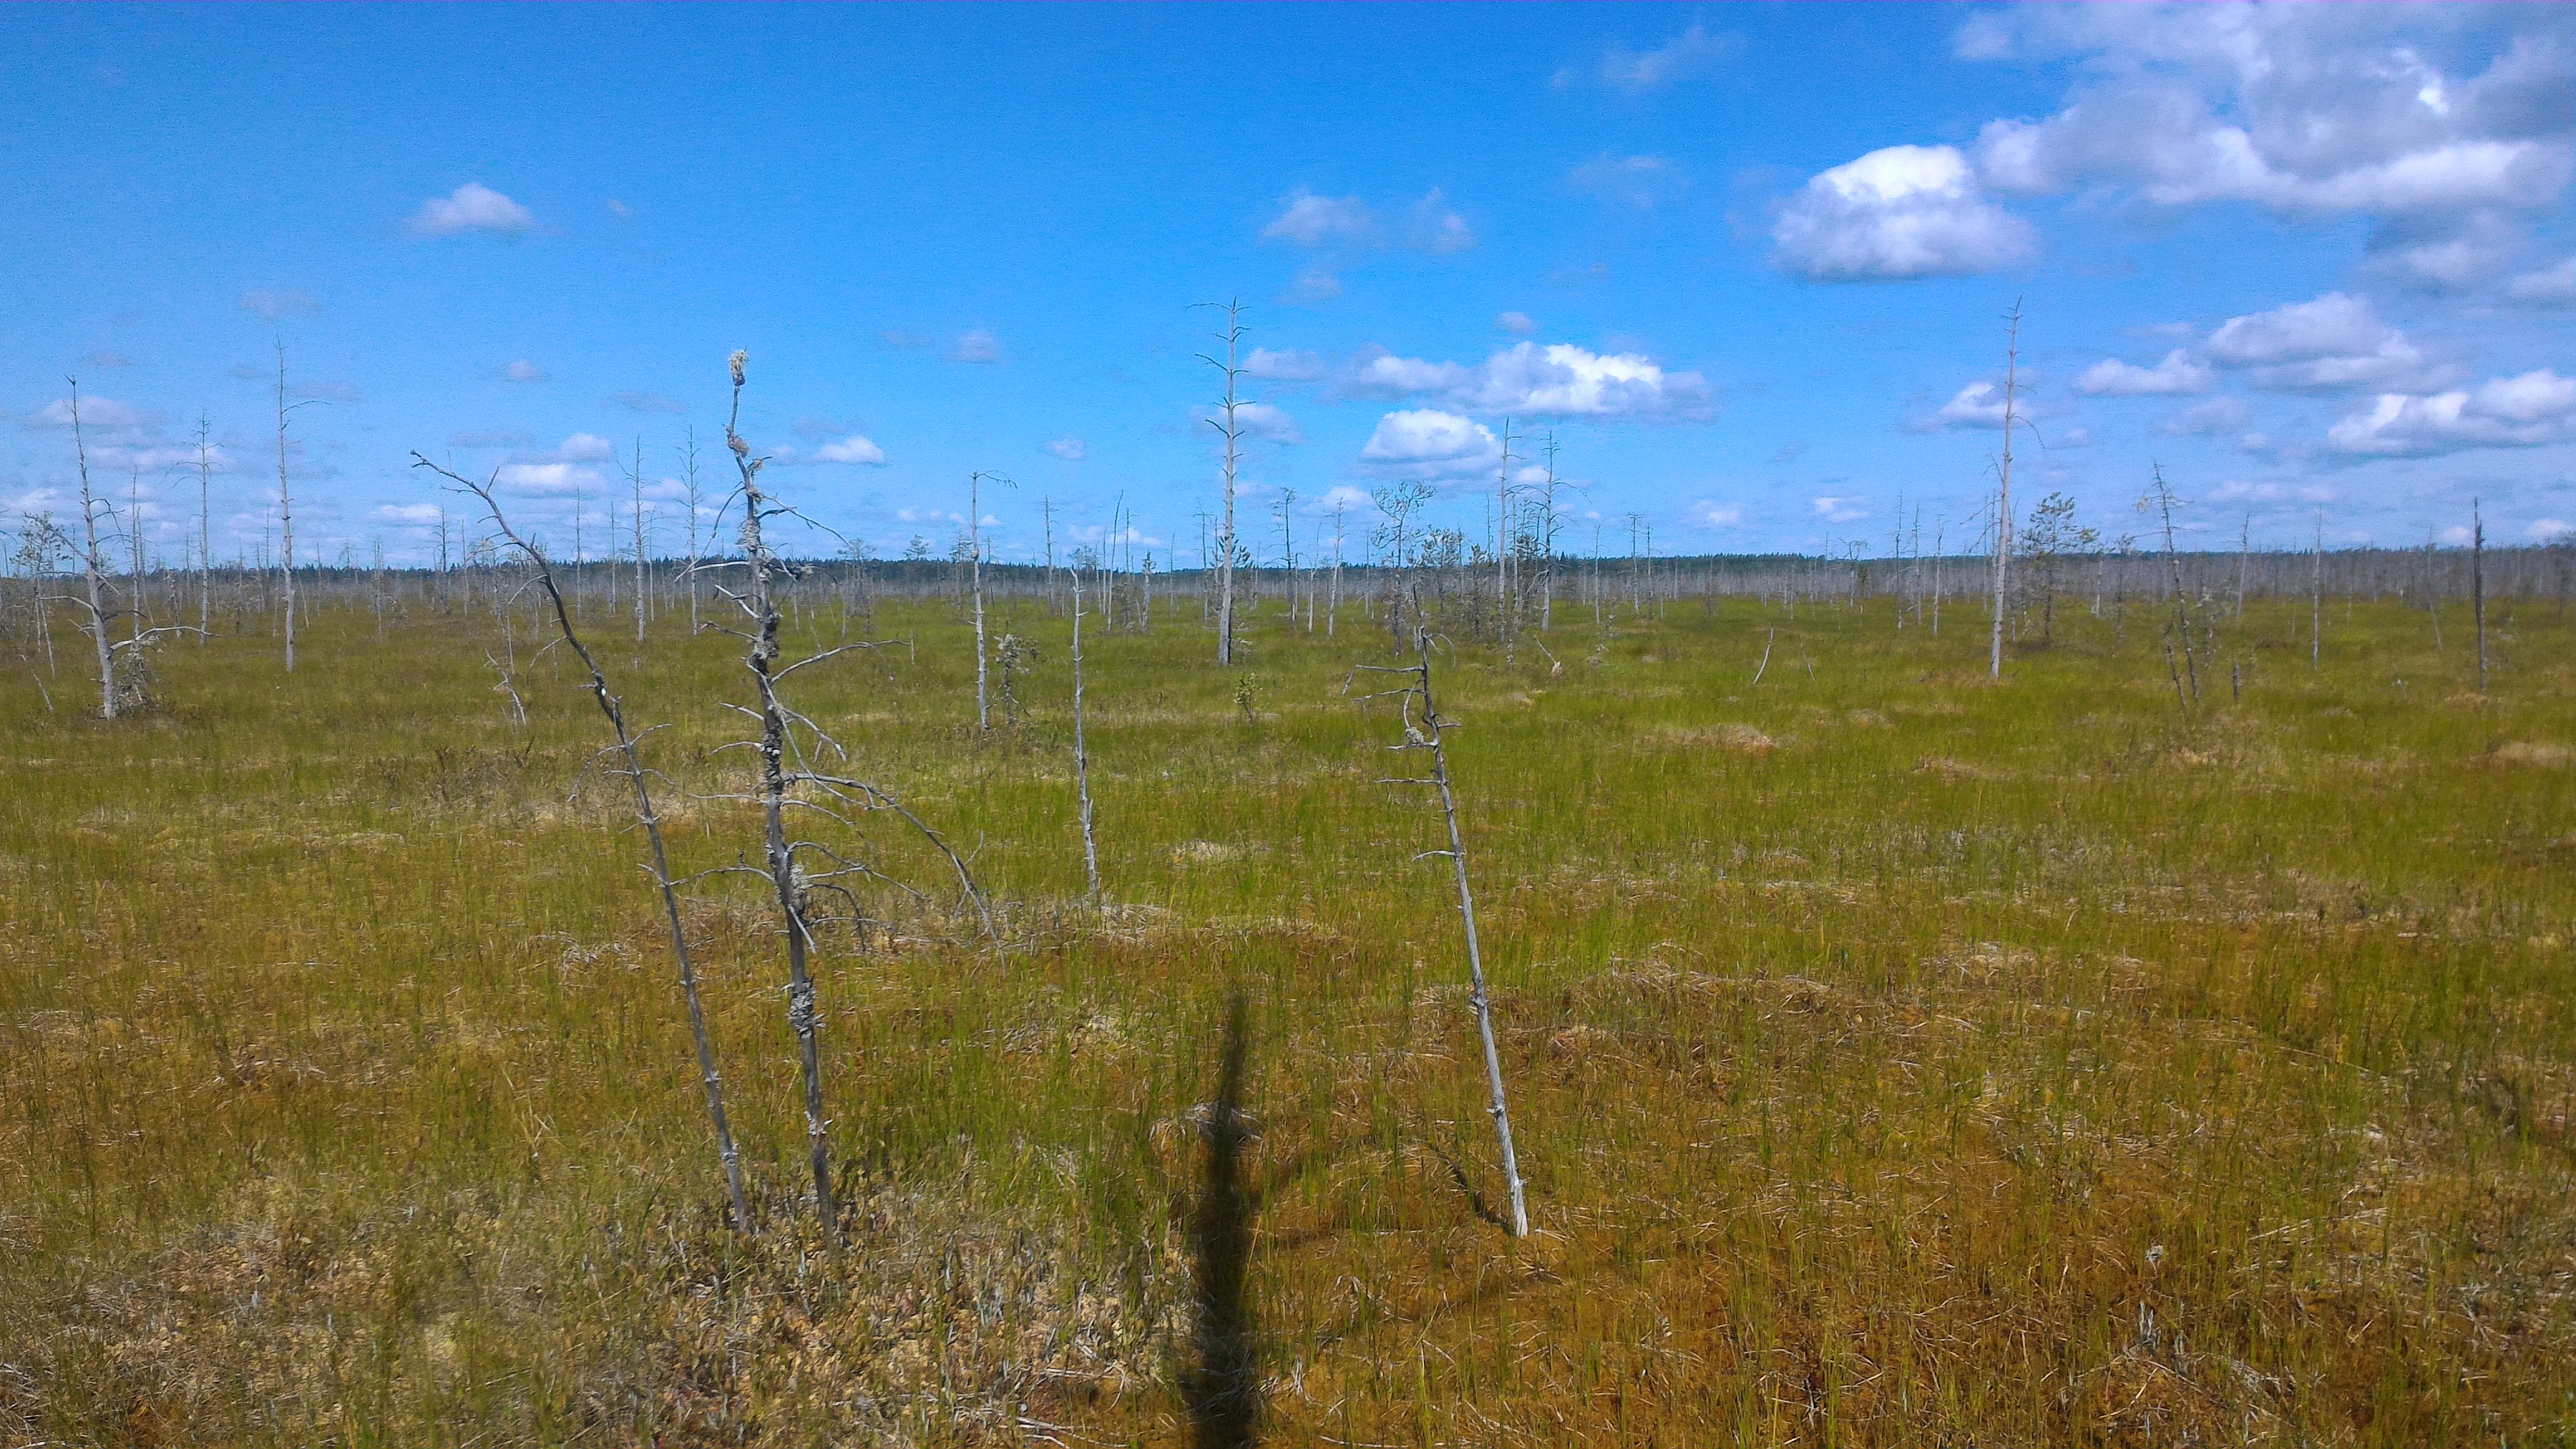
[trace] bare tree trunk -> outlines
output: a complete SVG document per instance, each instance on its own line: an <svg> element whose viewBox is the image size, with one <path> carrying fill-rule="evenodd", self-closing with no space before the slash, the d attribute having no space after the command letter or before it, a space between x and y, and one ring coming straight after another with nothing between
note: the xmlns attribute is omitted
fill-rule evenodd
<svg viewBox="0 0 2576 1449"><path fill-rule="evenodd" d="M987 681L988 667L984 603L980 571L980 483L983 473L977 472L970 476L969 557L976 652L976 694L978 726L980 730L990 731L988 687Z"/></svg>
<svg viewBox="0 0 2576 1449"><path fill-rule="evenodd" d="M1072 635L1071 658L1073 693L1073 748L1089 902L1096 907L1102 898L1094 830L1093 800L1088 785L1088 759L1085 737L1085 702L1082 645L1083 596L1082 573L1078 560L1072 575Z"/></svg>
<svg viewBox="0 0 2576 1449"><path fill-rule="evenodd" d="M531 561L554 613L559 633L589 674L593 698L611 726L634 796L635 813L649 841L651 871L662 900L666 924L676 959L700 1073L737 1230L748 1234L754 1227L703 1007L663 836L637 740L624 719L621 698L611 693L602 671L578 635L543 552L514 532L489 489L433 464L415 452L415 466L426 467L464 487L482 501L503 537Z"/></svg>
<svg viewBox="0 0 2576 1449"><path fill-rule="evenodd" d="M200 605L199 642L201 648L210 636L211 618L211 538L210 463L208 455L209 422L201 412L197 451L201 490L199 565Z"/></svg>
<svg viewBox="0 0 2576 1449"><path fill-rule="evenodd" d="M277 421L277 455L281 536L284 636L284 665L286 672L293 673L295 666L296 596L290 487L288 479L287 394L286 364L281 340L277 345L276 417Z"/></svg>
<svg viewBox="0 0 2576 1449"><path fill-rule="evenodd" d="M2479 500L2473 499L2472 570L2473 617L2476 642L2479 693L2483 696L2488 692L2488 656L2484 623L2483 538L2482 514Z"/></svg>
<svg viewBox="0 0 2576 1449"><path fill-rule="evenodd" d="M1990 673L1993 678L2001 678L2007 566L2012 530L2010 483L2012 460L2012 437L2017 399L2017 336L2021 314L2018 300L2009 318L2007 383L1996 521L1996 542Z"/></svg>
<svg viewBox="0 0 2576 1449"><path fill-rule="evenodd" d="M2318 510L2315 543L2312 553L2312 672L2321 672L2322 583L2322 510Z"/></svg>
<svg viewBox="0 0 2576 1449"><path fill-rule="evenodd" d="M1244 332L1239 323L1240 302L1226 303L1228 329L1217 337L1227 345L1223 364L1203 353L1201 359L1221 368L1225 381L1220 429L1225 445L1222 476L1223 514L1219 540L1217 619L1219 636L1217 661L1221 666L1234 663L1234 575L1237 546L1235 515L1241 432L1238 422L1239 344Z"/></svg>
<svg viewBox="0 0 2576 1449"><path fill-rule="evenodd" d="M109 615L106 608L103 560L101 556L97 523L99 506L88 471L76 379L67 379L71 389L71 414L81 492L84 538L82 559L89 624L96 651L102 718L113 721L118 715L117 685L112 646L108 636Z"/></svg>
<svg viewBox="0 0 2576 1449"><path fill-rule="evenodd" d="M1482 963L1466 857L1442 737L1442 724L1433 701L1427 631L1417 631L1416 641L1424 726L1433 762L1433 776L1443 808L1471 978L1471 996L1480 1035L1490 1094L1489 1112L1496 1128L1502 1170L1509 1187L1512 1236L1528 1235L1523 1179L1519 1174L1490 1007L1489 992Z"/></svg>
<svg viewBox="0 0 2576 1449"><path fill-rule="evenodd" d="M784 826L787 721L776 691L775 666L780 657L780 616L771 587L777 562L764 540L763 523L781 510L771 505L756 480L765 459L755 459L738 432L739 402L746 375L746 354L738 350L731 357L732 405L727 424L727 442L737 461L744 498L742 541L750 583L745 600L755 631L746 660L757 684L761 727L759 799L763 814L767 871L784 926L789 976L789 1023L799 1045L806 1125L818 1220L828 1240L839 1241L838 1216L830 1177L828 1125L824 1110L815 987L807 965L811 934Z"/></svg>

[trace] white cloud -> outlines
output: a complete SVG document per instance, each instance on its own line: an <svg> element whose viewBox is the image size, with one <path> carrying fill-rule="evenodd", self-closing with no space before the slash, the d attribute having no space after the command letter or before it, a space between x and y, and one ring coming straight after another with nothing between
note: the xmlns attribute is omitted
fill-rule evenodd
<svg viewBox="0 0 2576 1449"><path fill-rule="evenodd" d="M2194 361L2184 349L2174 349L2154 368L2143 368L2110 358L2096 363L2076 380L2077 391L2096 396L2159 396L2208 392L2214 385L2215 375L2209 367Z"/></svg>
<svg viewBox="0 0 2576 1449"><path fill-rule="evenodd" d="M1235 411L1237 427L1249 436L1278 443L1291 445L1304 443L1304 435L1294 418L1280 407L1266 403L1238 403Z"/></svg>
<svg viewBox="0 0 2576 1449"><path fill-rule="evenodd" d="M1366 349L1355 358L1343 386L1352 395L1387 397L1435 395L1453 407L1493 415L1610 419L1679 419L1708 417L1713 407L1706 379L1694 371L1672 372L1640 353L1598 354L1574 345L1522 342L1497 351L1477 366L1400 357L1380 349Z"/></svg>
<svg viewBox="0 0 2576 1449"><path fill-rule="evenodd" d="M88 395L80 400L78 408L79 420L84 431L95 430L106 431L149 429L162 422L159 413L101 395ZM68 397L51 401L32 413L22 416L21 426L33 429L69 429L73 423L73 403Z"/></svg>
<svg viewBox="0 0 2576 1449"><path fill-rule="evenodd" d="M439 505L427 503L412 504L388 504L379 506L375 511L378 518L384 521L409 526L420 526L436 524L444 512Z"/></svg>
<svg viewBox="0 0 2576 1449"><path fill-rule="evenodd" d="M2181 409L2155 426L2158 432L2178 436L2200 436L2240 432L2252 423L2253 415L2251 407L2239 398L2222 396L2208 399Z"/></svg>
<svg viewBox="0 0 2576 1449"><path fill-rule="evenodd" d="M511 362L503 371L504 380L515 383L534 383L548 380L548 374L531 361L522 359Z"/></svg>
<svg viewBox="0 0 2576 1449"><path fill-rule="evenodd" d="M1740 506L1703 499L1692 504L1686 511L1686 517L1692 524L1705 529L1730 529L1739 526L1743 517L1743 510Z"/></svg>
<svg viewBox="0 0 2576 1449"><path fill-rule="evenodd" d="M2557 519L2546 518L2533 521L2525 530L2526 536L2541 544L2565 542L2571 534L2576 534L2576 525Z"/></svg>
<svg viewBox="0 0 2576 1449"><path fill-rule="evenodd" d="M1282 213L1260 231L1264 240L1278 240L1305 247L1319 247L1336 240L1362 238L1371 230L1373 223L1369 210L1356 195L1337 199L1321 196L1301 188L1284 200Z"/></svg>
<svg viewBox="0 0 2576 1449"><path fill-rule="evenodd" d="M1320 354L1311 351L1281 350L1255 347L1242 365L1246 374L1258 378L1290 382L1311 381L1325 376L1331 369L1331 363Z"/></svg>
<svg viewBox="0 0 2576 1449"><path fill-rule="evenodd" d="M2454 38L2424 13L2391 6L2043 7L1979 14L1961 33L1961 50L1977 58L2082 58L2078 83L2062 110L2039 121L1999 120L1986 125L1975 149L1988 184L2001 191L2037 195L2100 187L2124 188L2158 205L2181 207L2223 200L2246 201L2294 214L2544 207L2566 186L2571 164L2565 96L2576 75L2565 39L2534 9L2509 47L2476 75L2447 75L2434 57Z"/></svg>
<svg viewBox="0 0 2576 1449"><path fill-rule="evenodd" d="M2331 392L2370 388L2397 389L2422 385L2436 375L2421 352L2400 331L2381 322L2366 302L2340 292L2268 311L2231 318L2211 334L2206 345L2210 356L2225 367L2249 369L2255 385L2280 391Z"/></svg>
<svg viewBox="0 0 2576 1449"><path fill-rule="evenodd" d="M1614 44L1607 50L1597 71L1602 84L1634 94L1668 84L1704 70L1742 47L1741 36L1711 32L1696 21L1681 34L1660 46L1636 52ZM1570 70L1560 72L1555 81L1560 87L1572 83L1575 74Z"/></svg>
<svg viewBox="0 0 2576 1449"><path fill-rule="evenodd" d="M945 356L950 362L976 364L997 364L1004 361L1004 351L995 334L987 328L974 328L960 334L955 338Z"/></svg>
<svg viewBox="0 0 2576 1449"><path fill-rule="evenodd" d="M1337 276L1319 267L1308 267L1298 273L1282 300L1296 305L1315 306L1341 295L1344 289Z"/></svg>
<svg viewBox="0 0 2576 1449"><path fill-rule="evenodd" d="M1082 439L1068 435L1044 442L1040 446L1046 452L1063 461L1074 462L1084 461L1088 450Z"/></svg>
<svg viewBox="0 0 2576 1449"><path fill-rule="evenodd" d="M2533 307L2564 307L2576 305L2576 257L2570 257L2555 264L2516 276L2506 284L2505 295L2514 302Z"/></svg>
<svg viewBox="0 0 2576 1449"><path fill-rule="evenodd" d="M2035 246L2030 226L1985 199L1976 176L1956 147L1895 146L1878 150L1811 178L1785 207L1773 231L1778 265L1816 281L1886 280L1975 274L2012 266L2030 257Z"/></svg>
<svg viewBox="0 0 2576 1449"><path fill-rule="evenodd" d="M525 495L560 495L595 492L605 488L605 479L596 469L567 462L516 462L502 465L494 475L503 490Z"/></svg>
<svg viewBox="0 0 2576 1449"><path fill-rule="evenodd" d="M1438 256L1474 248L1479 240L1462 215L1447 205L1442 189L1434 188L1412 207L1406 234L1406 245Z"/></svg>
<svg viewBox="0 0 2576 1449"><path fill-rule="evenodd" d="M1675 162L1667 158L1649 155L1620 156L1606 152L1573 168L1567 178L1570 185L1608 200L1645 210L1653 208L1661 198L1685 187L1686 179Z"/></svg>
<svg viewBox="0 0 2576 1449"><path fill-rule="evenodd" d="M1493 323L1499 329L1525 336L1537 332L1538 324L1528 314L1516 310L1498 313Z"/></svg>
<svg viewBox="0 0 2576 1449"><path fill-rule="evenodd" d="M1433 409L1411 409L1384 414L1360 454L1361 461L1377 471L1408 476L1458 476L1487 472L1500 466L1502 449L1494 435L1483 426L1457 414Z"/></svg>
<svg viewBox="0 0 2576 1449"><path fill-rule="evenodd" d="M2482 447L2539 446L2576 440L2576 380L2544 368L2509 378L2493 379L2472 390L2455 390L2429 396L2383 393L2369 410L2348 415L2329 428L2327 443L2339 453L2369 456L2429 456Z"/></svg>
<svg viewBox="0 0 2576 1449"><path fill-rule="evenodd" d="M292 289L259 288L245 291L237 301L242 310L272 321L290 316L309 315L319 311L318 303L308 293Z"/></svg>
<svg viewBox="0 0 2576 1449"><path fill-rule="evenodd" d="M2378 320L2366 302L2343 293L2328 293L2314 300L2230 319L2213 332L2208 343L2211 354L2224 364L2239 367L2373 352L2392 331Z"/></svg>
<svg viewBox="0 0 2576 1449"><path fill-rule="evenodd" d="M423 203L407 225L416 236L455 236L475 231L515 237L532 229L535 220L525 207L503 194L475 182L468 182L446 197L433 198Z"/></svg>
<svg viewBox="0 0 2576 1449"><path fill-rule="evenodd" d="M823 444L810 455L810 462L853 464L869 466L885 466L886 459L882 449L867 437L855 433Z"/></svg>
<svg viewBox="0 0 2576 1449"><path fill-rule="evenodd" d="M2004 390L1990 381L1976 381L1964 386L1934 414L1907 424L1910 431L1931 432L1962 428L2003 429L2006 410ZM2014 410L2017 421L2028 417L2027 404L2018 404Z"/></svg>
<svg viewBox="0 0 2576 1449"><path fill-rule="evenodd" d="M1422 393L1447 391L1464 387L1472 378L1472 370L1460 364L1399 357L1380 348L1367 348L1355 357L1343 383L1344 390L1358 397L1399 397Z"/></svg>
<svg viewBox="0 0 2576 1449"><path fill-rule="evenodd" d="M1818 496L1810 500L1811 509L1822 520L1835 523L1853 522L1869 517L1869 510L1864 499L1845 496Z"/></svg>
<svg viewBox="0 0 2576 1449"><path fill-rule="evenodd" d="M513 458L514 463L528 465L570 465L613 461L617 455L617 446L606 438L586 432L575 432L553 449L521 454Z"/></svg>

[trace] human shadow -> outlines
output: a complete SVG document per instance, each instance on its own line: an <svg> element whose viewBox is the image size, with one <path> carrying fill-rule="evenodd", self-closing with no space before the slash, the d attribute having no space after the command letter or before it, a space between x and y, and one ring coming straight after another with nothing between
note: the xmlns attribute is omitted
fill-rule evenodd
<svg viewBox="0 0 2576 1449"><path fill-rule="evenodd" d="M1253 1221L1260 1193L1245 1181L1244 1155L1253 1131L1241 1105L1249 1043L1245 1002L1239 990L1231 1001L1215 1100L1202 1110L1201 1129L1208 1144L1205 1175L1188 1230L1196 1292L1195 1360L1182 1375L1183 1404L1193 1426L1193 1449L1246 1449L1255 1443L1262 1404L1258 1368L1258 1329L1247 1283Z"/></svg>

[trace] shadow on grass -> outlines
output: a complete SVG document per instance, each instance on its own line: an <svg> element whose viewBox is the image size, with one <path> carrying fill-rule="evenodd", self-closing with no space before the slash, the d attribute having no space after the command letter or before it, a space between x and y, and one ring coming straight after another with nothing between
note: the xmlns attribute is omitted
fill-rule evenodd
<svg viewBox="0 0 2576 1449"><path fill-rule="evenodd" d="M1245 1002L1238 990L1230 1007L1216 1096L1202 1126L1208 1145L1206 1176L1189 1229L1196 1293L1195 1361L1183 1375L1182 1391L1196 1449L1245 1449L1255 1443L1261 1403L1257 1361L1258 1330L1247 1288L1252 1225L1259 1194L1245 1183L1242 1158L1252 1132L1241 1106L1248 1042Z"/></svg>

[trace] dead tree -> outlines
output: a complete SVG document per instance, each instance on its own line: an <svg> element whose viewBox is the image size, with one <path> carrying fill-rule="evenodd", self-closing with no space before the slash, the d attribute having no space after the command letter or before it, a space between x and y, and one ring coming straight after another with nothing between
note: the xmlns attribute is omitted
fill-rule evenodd
<svg viewBox="0 0 2576 1449"><path fill-rule="evenodd" d="M1435 792L1445 820L1449 849L1428 851L1417 857L1446 856L1452 864L1469 971L1472 1004L1480 1034L1490 1096L1488 1109L1497 1133L1502 1170L1508 1185L1513 1237L1526 1236L1528 1229L1523 1180L1519 1173L1492 1020L1489 992L1482 962L1467 861L1450 772L1445 757L1444 732L1455 724L1439 715L1434 701L1429 629L1417 626L1413 638L1415 662L1401 666L1358 665L1355 671L1403 676L1401 687L1361 696L1362 700L1395 697L1405 740L1385 748L1399 752L1416 751L1428 753L1432 772L1426 777L1385 778L1377 783L1430 787Z"/></svg>
<svg viewBox="0 0 2576 1449"><path fill-rule="evenodd" d="M2016 419L2017 389L2017 341L2021 310L2018 300L2008 318L2008 360L1997 500L1990 676L1999 679L2002 673L2003 642L2007 563L2011 548L2012 518L2010 487L2012 459L2012 434Z"/></svg>
<svg viewBox="0 0 2576 1449"><path fill-rule="evenodd" d="M944 855L990 938L999 941L989 912L964 859L893 795L865 780L816 768L816 756L847 759L847 752L815 722L784 703L779 685L794 673L856 651L875 649L896 641L850 642L783 664L776 585L794 576L766 536L772 520L803 517L764 490L758 478L768 458L756 455L737 429L748 354L737 350L729 359L732 392L725 436L739 473L741 559L715 567L741 571L741 587L717 586L717 592L736 607L747 628L724 630L746 643L746 666L754 678L756 707L731 706L758 722L758 737L726 748L751 748L758 756L758 779L750 797L762 813L764 866L752 873L765 876L779 913L788 964L788 1020L799 1046L807 1137L818 1219L828 1240L839 1242L839 1221L832 1193L815 987L809 964L825 914L816 910L818 894L836 894L849 903L853 925L860 913L846 881L863 877L899 883L859 859L813 840L789 836L786 811L812 812L856 830L846 811L893 810ZM824 868L807 870L803 858L817 857Z"/></svg>
<svg viewBox="0 0 2576 1449"><path fill-rule="evenodd" d="M1094 829L1094 809L1088 782L1088 758L1085 736L1085 701L1082 644L1083 597L1082 570L1077 566L1072 575L1071 647L1073 751L1089 904L1099 906L1102 896Z"/></svg>
<svg viewBox="0 0 2576 1449"><path fill-rule="evenodd" d="M428 468L478 498L504 541L527 561L552 610L560 637L588 673L592 697L611 728L618 767L610 771L627 779L633 789L635 817L647 836L650 857L647 868L660 894L693 1037L696 1056L737 1230L747 1232L754 1230L736 1144L731 1130L678 897L678 882L672 874L647 769L640 756L640 734L631 729L624 714L622 698L612 692L598 663L579 637L541 547L518 534L504 516L489 482L479 484L432 463L415 451L414 466Z"/></svg>
<svg viewBox="0 0 2576 1449"><path fill-rule="evenodd" d="M118 717L119 690L114 649L110 641L104 561L101 552L99 521L107 506L95 494L87 461L76 378L66 378L70 388L70 411L80 489L84 538L79 560L84 576L84 601L96 654L102 718L112 721Z"/></svg>
<svg viewBox="0 0 2576 1449"><path fill-rule="evenodd" d="M198 625L201 646L211 635L211 467L209 442L210 424L202 411L196 449L196 465L200 483L200 529L198 567L200 614Z"/></svg>
<svg viewBox="0 0 2576 1449"><path fill-rule="evenodd" d="M1242 432L1238 419L1241 368L1238 364L1239 344L1245 333L1239 322L1240 302L1223 303L1227 316L1227 329L1215 336L1226 345L1225 359L1220 363L1214 356L1200 353L1200 359L1223 372L1226 387L1220 403L1221 417L1208 420L1225 441L1222 468L1223 512L1219 538L1217 621L1219 635L1217 661L1221 667L1234 663L1234 574L1238 549L1235 515Z"/></svg>
<svg viewBox="0 0 2576 1449"><path fill-rule="evenodd" d="M970 474L970 508L968 544L971 599L976 648L977 721L979 730L989 732L991 728L988 685L988 655L985 602L981 579L980 486L987 478L1012 487L1011 479L999 474L977 471Z"/></svg>
<svg viewBox="0 0 2576 1449"><path fill-rule="evenodd" d="M2484 557L2482 513L2479 500L2473 498L2472 566L2473 625L2475 634L2478 676L2478 691L2481 696L2487 695L2489 674L2485 624Z"/></svg>
<svg viewBox="0 0 2576 1449"><path fill-rule="evenodd" d="M291 502L288 472L288 415L292 411L287 402L287 382L285 356L281 339L277 344L276 420L278 494L282 545L281 550L284 621L284 665L287 672L293 672L295 665L296 602Z"/></svg>

